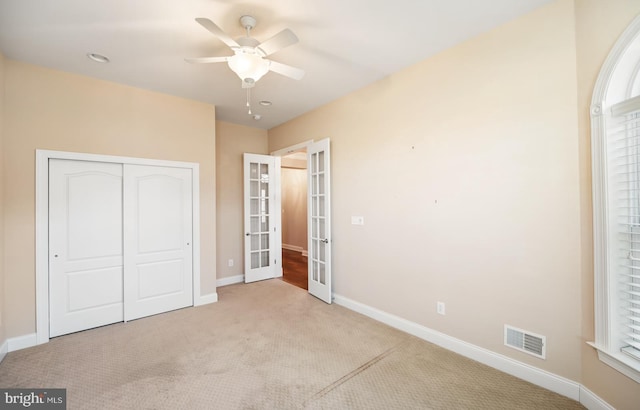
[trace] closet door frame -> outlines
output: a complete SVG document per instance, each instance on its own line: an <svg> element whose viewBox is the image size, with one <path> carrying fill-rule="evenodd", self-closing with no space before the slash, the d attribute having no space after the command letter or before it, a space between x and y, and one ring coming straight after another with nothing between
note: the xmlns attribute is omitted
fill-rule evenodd
<svg viewBox="0 0 640 410"><path fill-rule="evenodd" d="M49 182L49 160L54 159L87 161L182 168L191 169L192 173L193 239L192 249L193 255L193 305L196 306L217 301L217 294L201 296L200 284L200 259L199 164L195 163L127 157L80 153L45 150L36 150L36 180L35 205L36 211L35 220L36 226L35 259L36 281L36 344L48 343L49 339L49 236L48 228L49 224Z"/></svg>

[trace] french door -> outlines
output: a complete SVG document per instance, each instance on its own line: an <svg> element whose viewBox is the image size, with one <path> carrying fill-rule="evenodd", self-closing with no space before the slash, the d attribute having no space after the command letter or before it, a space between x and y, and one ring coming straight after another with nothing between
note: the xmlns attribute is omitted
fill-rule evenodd
<svg viewBox="0 0 640 410"><path fill-rule="evenodd" d="M308 209L307 217L308 231L308 253L309 257L308 270L308 289L311 294L327 303L332 303L332 289L331 214L330 177L330 160L329 139L325 139L307 146L308 199L307 203Z"/></svg>
<svg viewBox="0 0 640 410"><path fill-rule="evenodd" d="M282 270L280 182L278 177L280 172L280 157L244 153L244 236L245 283L281 276ZM330 150L330 139L326 139L306 145L308 186L307 190L308 274L308 292L327 303L332 303L332 262L331 239Z"/></svg>
<svg viewBox="0 0 640 410"><path fill-rule="evenodd" d="M279 182L280 158L271 156L245 153L244 158L244 278L246 283L282 276L281 254L280 201Z"/></svg>

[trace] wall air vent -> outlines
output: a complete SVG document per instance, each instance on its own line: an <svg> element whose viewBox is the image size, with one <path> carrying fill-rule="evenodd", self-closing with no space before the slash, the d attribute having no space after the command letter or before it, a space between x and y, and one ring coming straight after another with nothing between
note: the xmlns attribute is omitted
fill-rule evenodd
<svg viewBox="0 0 640 410"><path fill-rule="evenodd" d="M523 330L507 325L504 326L504 343L505 345L537 357L542 359L546 359L546 337Z"/></svg>

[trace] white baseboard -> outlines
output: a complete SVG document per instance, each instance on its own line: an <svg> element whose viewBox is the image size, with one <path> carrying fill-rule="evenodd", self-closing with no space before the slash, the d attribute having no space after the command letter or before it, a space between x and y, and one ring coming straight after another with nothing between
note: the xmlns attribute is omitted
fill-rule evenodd
<svg viewBox="0 0 640 410"><path fill-rule="evenodd" d="M524 380L580 402L591 410L608 410L613 408L597 396L576 382L524 363L458 339L402 318L334 293L334 302L340 305L376 320L449 350ZM586 403L582 403L583 397Z"/></svg>
<svg viewBox="0 0 640 410"><path fill-rule="evenodd" d="M218 296L215 292L210 294L204 295L202 295L195 301L194 306L199 306L217 302L218 300Z"/></svg>
<svg viewBox="0 0 640 410"><path fill-rule="evenodd" d="M4 359L5 357L8 352L8 340L5 340L0 347L0 364Z"/></svg>
<svg viewBox="0 0 640 410"><path fill-rule="evenodd" d="M282 244L282 248L285 249L286 249L299 252L303 255L301 256L308 256L308 251L299 246L286 244Z"/></svg>
<svg viewBox="0 0 640 410"><path fill-rule="evenodd" d="M218 279L216 283L218 288L219 287L235 284L238 283L243 283L244 281L244 275L237 275L235 276L227 277Z"/></svg>
<svg viewBox="0 0 640 410"><path fill-rule="evenodd" d="M37 345L37 341L36 332L35 333L25 335L17 337L7 339L8 345L8 352L11 352L27 348L32 347Z"/></svg>
<svg viewBox="0 0 640 410"><path fill-rule="evenodd" d="M615 410L615 408L607 403L584 386L580 386L580 398L579 402L589 410Z"/></svg>
<svg viewBox="0 0 640 410"><path fill-rule="evenodd" d="M304 251L303 250L303 248L299 246L286 244L282 244L282 248L284 249L300 252Z"/></svg>

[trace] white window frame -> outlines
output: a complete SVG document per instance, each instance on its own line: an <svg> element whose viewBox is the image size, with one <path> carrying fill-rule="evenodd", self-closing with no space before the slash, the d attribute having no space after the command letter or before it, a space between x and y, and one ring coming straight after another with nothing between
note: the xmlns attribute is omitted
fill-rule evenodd
<svg viewBox="0 0 640 410"><path fill-rule="evenodd" d="M616 273L611 266L608 215L607 134L607 120L613 107L640 95L640 16L637 16L615 44L601 70L595 85L591 104L592 170L593 206L594 264L595 341L588 343L596 348L600 360L639 383L640 383L640 361L621 352L618 347L619 328L617 328L614 309L618 306L616 299L620 297L614 290L613 281L617 279Z"/></svg>

